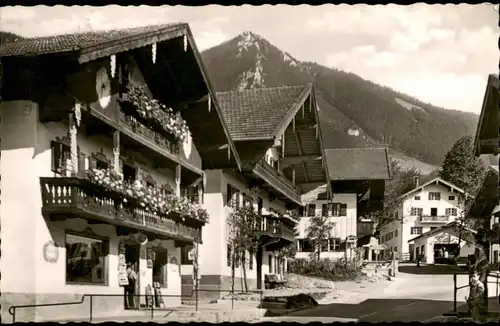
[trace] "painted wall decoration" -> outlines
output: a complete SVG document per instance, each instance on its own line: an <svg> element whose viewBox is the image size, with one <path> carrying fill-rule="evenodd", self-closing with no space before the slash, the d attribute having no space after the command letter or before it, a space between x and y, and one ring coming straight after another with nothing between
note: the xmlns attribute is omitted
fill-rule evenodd
<svg viewBox="0 0 500 326"><path fill-rule="evenodd" d="M153 268L153 260L154 260L153 256L153 252L152 248L147 248L146 259L147 257L147 268Z"/></svg>
<svg viewBox="0 0 500 326"><path fill-rule="evenodd" d="M126 268L126 259L124 254L119 254L118 257L118 282L120 286L124 286L128 285L128 280Z"/></svg>
<svg viewBox="0 0 500 326"><path fill-rule="evenodd" d="M53 241L49 240L43 247L43 253L45 261L49 262L50 263L56 263L58 259L59 255L59 251L57 247Z"/></svg>

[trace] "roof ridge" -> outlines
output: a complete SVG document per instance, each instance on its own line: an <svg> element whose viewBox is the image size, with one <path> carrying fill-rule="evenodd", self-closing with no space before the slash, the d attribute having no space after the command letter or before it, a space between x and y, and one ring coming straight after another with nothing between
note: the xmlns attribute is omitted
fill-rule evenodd
<svg viewBox="0 0 500 326"><path fill-rule="evenodd" d="M284 85L280 86L264 87L258 87L252 88L240 89L225 91L220 91L216 92L217 94L232 93L245 92L249 92L259 90L264 90L281 89L300 88L304 88L308 87L310 83L306 83L308 84L294 85Z"/></svg>
<svg viewBox="0 0 500 326"><path fill-rule="evenodd" d="M25 40L30 41L38 39L51 38L55 38L65 36L77 36L89 34L97 34L109 32L120 31L130 31L143 28L152 27L171 27L177 25L188 24L184 22L176 22L174 23L154 24L150 24L132 27L120 28L113 28L93 30L88 31L76 32L71 33L71 32L59 34L42 36L24 37L20 41Z"/></svg>

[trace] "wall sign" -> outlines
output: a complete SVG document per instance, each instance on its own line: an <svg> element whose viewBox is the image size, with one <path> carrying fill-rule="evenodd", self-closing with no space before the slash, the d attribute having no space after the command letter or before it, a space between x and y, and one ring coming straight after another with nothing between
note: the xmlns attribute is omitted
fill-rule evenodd
<svg viewBox="0 0 500 326"><path fill-rule="evenodd" d="M57 262L59 255L59 251L57 247L53 241L49 240L43 247L43 253L45 261L50 262L48 263L53 263Z"/></svg>

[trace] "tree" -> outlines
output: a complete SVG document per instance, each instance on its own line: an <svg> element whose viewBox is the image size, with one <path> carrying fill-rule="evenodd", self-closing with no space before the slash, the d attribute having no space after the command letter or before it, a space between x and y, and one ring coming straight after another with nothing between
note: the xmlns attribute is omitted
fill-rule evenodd
<svg viewBox="0 0 500 326"><path fill-rule="evenodd" d="M322 216L322 214L317 214L315 217L311 217L309 225L306 231L307 237L313 241L315 249L313 253L313 257L315 256L314 253L316 253L318 261L320 259L321 249L322 251L322 246L331 236L332 231L335 225L327 216Z"/></svg>
<svg viewBox="0 0 500 326"><path fill-rule="evenodd" d="M461 208L461 212L457 221L457 231L459 236L459 240L463 240L469 244L476 242L474 236L466 229L471 228L477 230L482 228L481 222L467 216L481 185L485 174L485 169L481 160L474 155L473 147L474 139L470 136L463 136L455 142L455 143L445 156L439 175L443 180L447 181L464 190L465 195L459 197L459 204Z"/></svg>
<svg viewBox="0 0 500 326"><path fill-rule="evenodd" d="M235 267L236 263L241 261L244 281L244 291L248 292L248 284L246 274L246 252L252 253L257 251L258 243L255 232L256 230L258 220L258 216L253 207L252 202L246 203L242 206L233 205L233 208L229 214L227 223L228 227L228 244L231 249L230 257L231 261L231 269L232 291L234 292Z"/></svg>
<svg viewBox="0 0 500 326"><path fill-rule="evenodd" d="M463 136L455 143L445 156L439 175L442 179L451 183L460 188L469 190L469 194L475 194L484 174L484 166L481 160L474 155L473 147L474 141L472 136Z"/></svg>

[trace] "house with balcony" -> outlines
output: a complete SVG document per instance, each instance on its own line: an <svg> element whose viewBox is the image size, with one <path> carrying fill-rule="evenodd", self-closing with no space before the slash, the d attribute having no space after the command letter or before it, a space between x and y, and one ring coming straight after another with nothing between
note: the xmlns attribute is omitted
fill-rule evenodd
<svg viewBox="0 0 500 326"><path fill-rule="evenodd" d="M437 242L433 244L432 249L422 245L413 243L411 240L429 231L437 229L452 222L464 213L462 206L464 191L450 183L440 178L436 178L415 188L399 197L396 204L388 210L389 214L384 222L380 227L379 240L381 245L386 245L385 256L389 257L391 252L396 253L398 258L402 260L414 260L417 255L422 254L429 260L434 256L434 250L441 252L441 248L446 249L447 245L445 242L441 243ZM453 248L447 248L449 252ZM432 250L432 255L428 252Z"/></svg>
<svg viewBox="0 0 500 326"><path fill-rule="evenodd" d="M320 185L328 185L328 168L325 162L315 94L313 84L308 85L250 89L217 93L217 99L242 163L242 170L238 170L235 162L228 161L224 168L205 169L206 185L204 196L204 204L211 218L210 223L203 228L203 242L199 249L200 289L199 295L206 297L221 297L223 293L204 291L202 289L215 290L220 289L227 290L231 288L232 254L233 249L228 243L228 219L232 210L241 205L251 205L260 217L255 230L255 240L259 242L257 252L246 252L245 269L248 286L253 289L264 289L265 274L281 274L285 261L278 259L276 251L294 242L294 229L297 223L296 212L306 199L307 193ZM243 267L240 260L235 265L235 286L237 290L243 287ZM189 255L185 254L186 259L183 268L183 278L187 284L192 278ZM192 287L187 285L183 291L190 294Z"/></svg>
<svg viewBox="0 0 500 326"><path fill-rule="evenodd" d="M2 101L0 111L2 124L1 137L2 204L0 208L2 235L2 257L0 264L2 275L2 316L4 321L11 317L6 310L13 305L79 301L83 294L105 294L81 305L20 309L16 321L46 320L50 318L87 318L90 303L95 314L122 315L125 303L126 263L130 263L137 274L136 294L145 294L148 286L159 288L166 307L179 305L181 300L181 248L200 241L204 225L217 217L212 210L211 217L201 205L206 184L203 171L217 169L231 164L237 172L241 165L188 24L172 24L108 31L25 39L3 45L0 49L3 71ZM147 305L144 295L128 305L132 309L139 309Z"/></svg>
<svg viewBox="0 0 500 326"><path fill-rule="evenodd" d="M338 149L326 149L325 151L332 194L331 198L326 197L326 187L322 188L324 192L318 191L317 195L307 206L299 209L298 244L296 258L309 258L311 253L315 251L314 244L307 231L312 217L319 215L328 217L329 221L334 225L331 236L325 243L319 257L332 259L349 258L354 257L357 241L362 239L360 246L365 248L364 259L371 259L372 253L370 245L374 230L374 224L370 214L383 208L385 181L392 178L389 156L386 148L340 148Z"/></svg>
<svg viewBox="0 0 500 326"><path fill-rule="evenodd" d="M480 212L476 212L477 216L483 218L485 228L490 223L490 229L498 227L500 212L500 196L499 192L500 186L500 180L498 180L498 158L500 142L500 125L499 90L499 78L498 74L489 74L487 83L475 138L474 150L476 156L488 157L491 165L485 182L493 182L495 171L499 185L496 189L492 188L489 194L486 203L484 198L480 199L488 208L482 208ZM490 253L490 261L494 261L498 260L498 241L492 241ZM494 204L493 208L490 206Z"/></svg>

